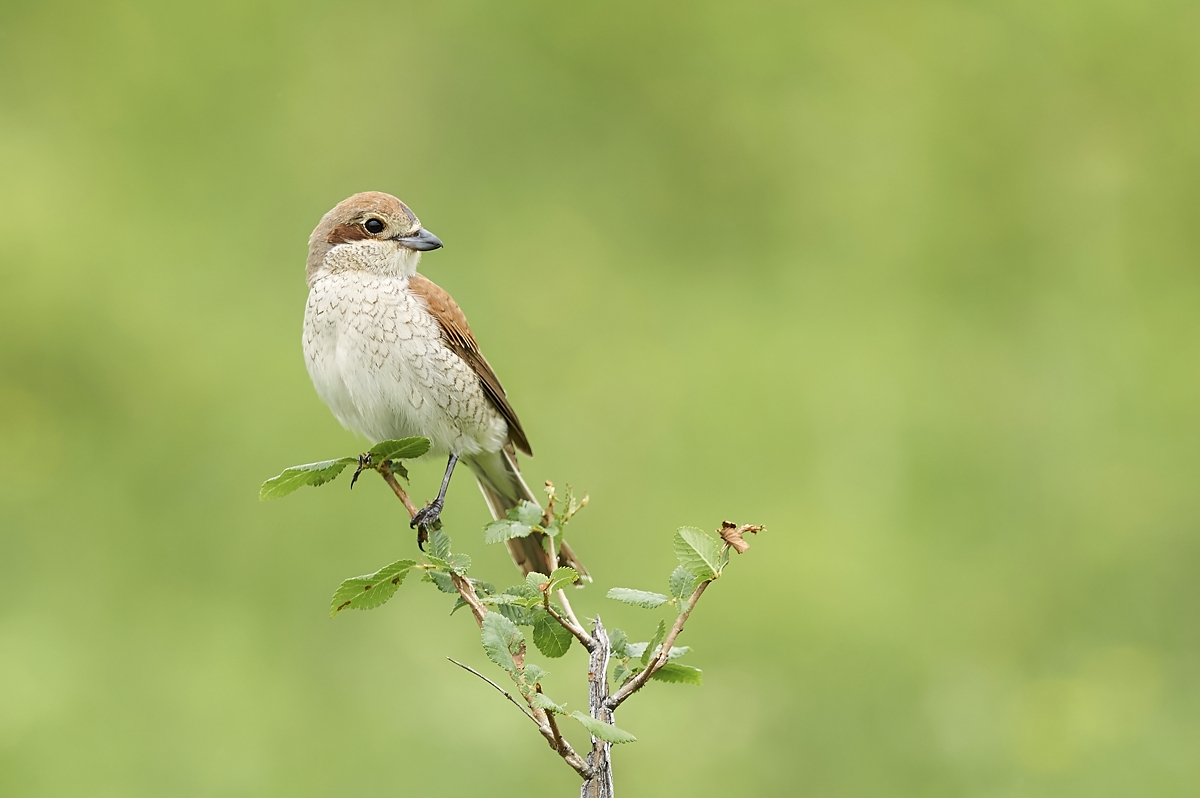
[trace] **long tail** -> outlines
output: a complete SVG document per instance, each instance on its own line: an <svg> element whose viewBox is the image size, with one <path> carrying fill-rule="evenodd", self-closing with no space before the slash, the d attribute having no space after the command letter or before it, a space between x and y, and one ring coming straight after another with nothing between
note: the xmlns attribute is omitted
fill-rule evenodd
<svg viewBox="0 0 1200 798"><path fill-rule="evenodd" d="M518 506L523 501L528 501L541 505L523 478L517 464L514 452L508 447L498 452L477 455L468 459L467 463L476 476L479 486L494 519L504 518L508 510ZM514 561L524 574L536 571L548 575L554 568L548 548L547 536L541 533L534 533L528 536L507 541L507 546ZM561 542L559 554L559 565L573 567L585 580L590 581L589 573L566 543Z"/></svg>

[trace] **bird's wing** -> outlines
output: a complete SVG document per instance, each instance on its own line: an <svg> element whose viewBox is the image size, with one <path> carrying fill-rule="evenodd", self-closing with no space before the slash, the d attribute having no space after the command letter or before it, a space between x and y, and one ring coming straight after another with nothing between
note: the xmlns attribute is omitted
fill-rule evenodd
<svg viewBox="0 0 1200 798"><path fill-rule="evenodd" d="M481 352L471 332L464 313L450 295L443 289L422 275L414 274L409 280L409 287L425 304L430 313L439 324L443 339L449 348L473 369L476 374L485 393L507 422L511 441L519 451L532 456L531 448L515 412L507 400L505 392L493 370Z"/></svg>

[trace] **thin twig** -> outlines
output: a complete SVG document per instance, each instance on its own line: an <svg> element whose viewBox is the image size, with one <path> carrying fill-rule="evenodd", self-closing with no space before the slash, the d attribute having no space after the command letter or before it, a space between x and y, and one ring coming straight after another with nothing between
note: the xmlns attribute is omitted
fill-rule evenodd
<svg viewBox="0 0 1200 798"><path fill-rule="evenodd" d="M391 488L397 497L401 500L410 516L410 519L416 516L419 511L402 487L396 479L390 467L390 461L386 461L381 464L376 469Z"/></svg>
<svg viewBox="0 0 1200 798"><path fill-rule="evenodd" d="M527 709L514 699L512 695L486 676L469 666L455 660L447 656L449 661L480 678L498 691L511 702L527 717L536 725L540 725L537 720Z"/></svg>
<svg viewBox="0 0 1200 798"><path fill-rule="evenodd" d="M466 604L470 607L478 625L482 628L483 621L488 612L487 608L479 600L469 580L462 576L451 572L450 577L453 584Z"/></svg>
<svg viewBox="0 0 1200 798"><path fill-rule="evenodd" d="M558 597L568 619L578 628L582 630L587 634L586 631L574 613L564 589L559 588L558 593Z"/></svg>
<svg viewBox="0 0 1200 798"><path fill-rule="evenodd" d="M646 668L629 681L606 701L605 705L610 709L615 709L632 694L638 690L668 661L670 649L706 588L714 580L710 579L701 582L688 600L688 609L680 614L655 655L648 663Z"/></svg>
<svg viewBox="0 0 1200 798"><path fill-rule="evenodd" d="M588 651L592 650L594 643L592 639L582 627L561 615L551 606L547 597L543 603L545 609L555 620L577 638Z"/></svg>

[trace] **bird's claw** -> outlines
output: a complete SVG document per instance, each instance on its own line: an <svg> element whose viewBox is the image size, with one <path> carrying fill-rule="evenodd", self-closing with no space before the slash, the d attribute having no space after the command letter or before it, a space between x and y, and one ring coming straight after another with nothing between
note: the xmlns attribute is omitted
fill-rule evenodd
<svg viewBox="0 0 1200 798"><path fill-rule="evenodd" d="M363 470L374 467L372 462L370 453L366 452L358 456L358 466L351 479L350 488L352 489Z"/></svg>
<svg viewBox="0 0 1200 798"><path fill-rule="evenodd" d="M417 542L420 550L424 551L423 545L428 539L430 530L440 528L440 513L444 506L443 500L435 500L419 511L410 521L410 528L416 528L418 532Z"/></svg>

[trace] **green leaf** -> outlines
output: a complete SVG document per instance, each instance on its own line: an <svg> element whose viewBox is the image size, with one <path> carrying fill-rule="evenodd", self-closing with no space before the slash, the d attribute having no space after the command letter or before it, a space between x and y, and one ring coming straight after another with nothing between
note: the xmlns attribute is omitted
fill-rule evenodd
<svg viewBox="0 0 1200 798"><path fill-rule="evenodd" d="M403 439L382 441L369 450L373 463L378 464L388 460L401 460L414 459L427 453L430 447L429 439L421 437L411 437Z"/></svg>
<svg viewBox="0 0 1200 798"><path fill-rule="evenodd" d="M610 650L613 656L619 658L625 658L631 655L626 653L627 635L623 630L615 629L610 633Z"/></svg>
<svg viewBox="0 0 1200 798"><path fill-rule="evenodd" d="M556 714L563 715L568 714L567 710L554 702L542 693L538 692L533 694L532 699L533 706Z"/></svg>
<svg viewBox="0 0 1200 798"><path fill-rule="evenodd" d="M438 590L444 593L453 594L458 594L458 590L454 585L450 576L446 572L426 570L426 578L435 584Z"/></svg>
<svg viewBox="0 0 1200 798"><path fill-rule="evenodd" d="M549 673L533 663L525 664L522 675L526 685L532 686L543 680Z"/></svg>
<svg viewBox="0 0 1200 798"><path fill-rule="evenodd" d="M336 459L296 466L285 469L282 473L264 482L260 489L260 500L279 498L285 496L306 485L319 486L336 478L348 465L357 463L357 457L344 457Z"/></svg>
<svg viewBox="0 0 1200 798"><path fill-rule="evenodd" d="M715 539L698 529L683 526L677 532L674 538L674 546L675 552L682 566L698 580L713 579L722 567L721 546Z"/></svg>
<svg viewBox="0 0 1200 798"><path fill-rule="evenodd" d="M516 521L528 526L540 526L543 515L543 511L539 504L526 500L514 508L508 510L506 514L509 519Z"/></svg>
<svg viewBox="0 0 1200 798"><path fill-rule="evenodd" d="M557 658L563 656L569 649L574 636L556 620L543 608L538 608L533 611L532 619L534 644L543 655L550 658Z"/></svg>
<svg viewBox="0 0 1200 798"><path fill-rule="evenodd" d="M636 740L635 736L615 726L595 719L579 711L575 711L570 714L577 720L596 738L610 743L617 744L632 742Z"/></svg>
<svg viewBox="0 0 1200 798"><path fill-rule="evenodd" d="M385 603L395 592L411 568L417 564L414 560L405 559L394 562L372 574L356 577L343 581L332 597L330 616L336 615L339 611L347 608L356 609L372 609Z"/></svg>
<svg viewBox="0 0 1200 798"><path fill-rule="evenodd" d="M547 576L535 571L526 574L526 585L535 592L539 599L543 594L543 586L548 584L551 579Z"/></svg>
<svg viewBox="0 0 1200 798"><path fill-rule="evenodd" d="M532 531L532 526L507 518L493 521L487 524L484 528L486 544L500 543L508 540L528 536Z"/></svg>
<svg viewBox="0 0 1200 798"><path fill-rule="evenodd" d="M673 683L680 683L700 685L702 680L702 673L700 669L685 665L674 663L667 663L651 675L650 679Z"/></svg>
<svg viewBox="0 0 1200 798"><path fill-rule="evenodd" d="M552 593L563 587L576 583L579 579L579 573L572 568L568 567L559 567L554 570L550 577L550 585L546 590L547 593Z"/></svg>
<svg viewBox="0 0 1200 798"><path fill-rule="evenodd" d="M670 601L669 597L656 593L625 588L611 588L607 594L607 598L612 599L643 608L652 609L660 606Z"/></svg>
<svg viewBox="0 0 1200 798"><path fill-rule="evenodd" d="M666 632L666 626L665 621L660 620L658 626L654 635L641 655L640 659L643 666L647 665L651 656L657 649L664 639Z"/></svg>
<svg viewBox="0 0 1200 798"><path fill-rule="evenodd" d="M631 658L641 658L650 644L646 642L640 642L636 643L630 643L626 645L627 656ZM691 650L689 646L678 647L672 646L668 654L668 659L673 660L683 656ZM648 664L648 657L646 661Z"/></svg>
<svg viewBox="0 0 1200 798"><path fill-rule="evenodd" d="M682 565L677 567L670 576L669 581L669 588L671 596L681 602L681 611L684 609L682 605L690 596L694 589L696 580L694 576L685 568Z"/></svg>
<svg viewBox="0 0 1200 798"><path fill-rule="evenodd" d="M453 572L461 576L466 574L472 563L470 556L463 553L454 553L449 556L446 561Z"/></svg>
<svg viewBox="0 0 1200 798"><path fill-rule="evenodd" d="M613 671L613 680L618 687L624 684L627 679L633 674L627 665L623 663L617 663Z"/></svg>
<svg viewBox="0 0 1200 798"><path fill-rule="evenodd" d="M483 646L490 660L511 673L518 671L513 658L523 656L525 645L524 636L510 620L495 612L488 612L482 623L481 636Z"/></svg>
<svg viewBox="0 0 1200 798"><path fill-rule="evenodd" d="M448 559L451 552L451 541L448 535L440 529L431 531L428 543L429 548L428 553L444 561Z"/></svg>

